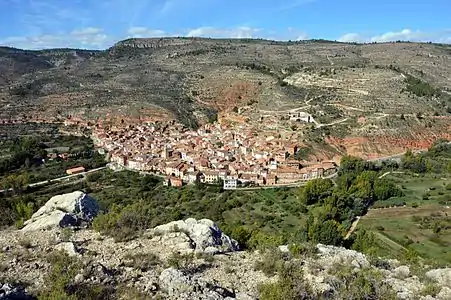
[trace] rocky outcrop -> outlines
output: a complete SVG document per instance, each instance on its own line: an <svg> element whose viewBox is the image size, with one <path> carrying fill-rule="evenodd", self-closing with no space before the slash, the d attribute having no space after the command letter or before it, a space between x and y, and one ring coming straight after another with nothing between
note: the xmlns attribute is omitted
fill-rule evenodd
<svg viewBox="0 0 451 300"><path fill-rule="evenodd" d="M92 221L99 211L99 206L96 200L84 193L79 191L67 194L54 196L42 207L37 212L32 215L31 219L25 222L22 231L32 231L52 228L57 227L81 226Z"/></svg>
<svg viewBox="0 0 451 300"><path fill-rule="evenodd" d="M166 292L170 299L178 299L182 300L197 299L201 300L202 299L229 300L236 299L236 295L233 292L190 275L187 275L176 269L170 268L162 271L161 275L159 277L160 287ZM240 298L244 300L244 297Z"/></svg>
<svg viewBox="0 0 451 300"><path fill-rule="evenodd" d="M177 244L182 244L183 247L188 248L192 248L197 252L204 252L210 254L224 253L239 250L239 246L237 242L224 234L216 224L212 220L204 219L198 221L192 218L188 218L190 219L171 222L157 227L150 231L152 235L156 235L158 240L165 240L169 236L176 239Z"/></svg>
<svg viewBox="0 0 451 300"><path fill-rule="evenodd" d="M20 231L14 230L2 231L0 235L0 265L6 282L31 282L26 291L30 295L36 295L47 283L46 275L51 271L51 262L45 258L55 250L64 251L77 261L77 269L72 282L76 285L118 287L134 289L148 296L163 299L187 299L248 300L259 299L259 285L278 281L278 274L266 273L256 266L271 265L273 252L266 253L261 251L236 251L238 247L235 241L223 234L216 224L209 220L188 220L173 222L152 229L144 236L125 242L119 242L88 229L74 231L69 239L61 239L61 229L56 226L52 230ZM414 300L451 300L450 269L423 270L423 273L412 272L410 267L396 260L377 259L377 263L359 252L343 248L319 244L314 250L309 246L307 253L293 256L288 246L278 247L283 254L274 256L274 260L298 267L302 272L302 279L313 298L339 299L347 284L355 284L356 275L371 276L366 278L376 278L377 284L374 289L380 291L387 290L395 292L397 299ZM0 291L0 300L17 298L5 298L5 295L25 294L24 290L18 287L7 285ZM24 238L32 241L31 246L23 247ZM207 253L216 253L216 255L204 255Z"/></svg>
<svg viewBox="0 0 451 300"><path fill-rule="evenodd" d="M344 264L352 266L356 268L360 268L369 267L370 265L364 254L358 252L353 250L349 250L345 248L318 244L317 247L319 253L319 257L318 261L324 266L328 269L334 265L339 264Z"/></svg>
<svg viewBox="0 0 451 300"><path fill-rule="evenodd" d="M443 269L439 269L431 270L426 273L426 276L430 279L439 284L447 286L451 288L451 268L447 268Z"/></svg>

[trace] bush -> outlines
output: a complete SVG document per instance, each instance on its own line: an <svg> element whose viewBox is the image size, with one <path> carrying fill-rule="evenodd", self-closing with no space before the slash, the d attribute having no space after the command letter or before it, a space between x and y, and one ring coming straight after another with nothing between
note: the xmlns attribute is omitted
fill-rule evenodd
<svg viewBox="0 0 451 300"><path fill-rule="evenodd" d="M178 252L173 252L167 261L168 266L179 270L183 272L189 272L193 270L194 266L194 255L193 253L187 254L182 254Z"/></svg>
<svg viewBox="0 0 451 300"><path fill-rule="evenodd" d="M339 299L353 299L357 300L364 299L376 299L393 300L397 299L395 291L386 283L383 281L383 277L379 271L371 269L361 269L356 272L354 272L350 266L337 265L335 269L332 271L338 280L336 283L339 287Z"/></svg>
<svg viewBox="0 0 451 300"><path fill-rule="evenodd" d="M69 242L71 240L74 233L72 229L67 227L68 228L63 228L60 233L60 240L63 242Z"/></svg>
<svg viewBox="0 0 451 300"><path fill-rule="evenodd" d="M305 256L310 257L317 253L319 251L318 250L315 245L308 243L302 244L296 243L298 244L292 244L288 245L288 248L292 256L297 258Z"/></svg>
<svg viewBox="0 0 451 300"><path fill-rule="evenodd" d="M300 266L293 262L287 262L280 268L278 281L274 283L264 284L259 287L260 299L263 300L291 300L304 299L302 300L318 299L304 278L303 272Z"/></svg>
<svg viewBox="0 0 451 300"><path fill-rule="evenodd" d="M123 208L117 205L113 205L112 209L106 214L101 214L96 217L93 222L93 229L101 233L113 236L116 241L126 241L134 238L146 229L150 227L151 219L151 215L143 208L143 204L139 202L135 203L124 207Z"/></svg>
<svg viewBox="0 0 451 300"><path fill-rule="evenodd" d="M38 300L56 300L54 299L68 300L77 299L76 295L71 295L69 291L73 280L80 269L80 265L77 259L69 256L64 252L53 252L46 258L50 264L50 272L45 281L48 285L46 287L38 296Z"/></svg>
<svg viewBox="0 0 451 300"><path fill-rule="evenodd" d="M125 266L130 267L141 270L141 271L145 272L153 267L154 267L160 264L161 262L160 258L155 254L153 253L138 253L136 254L132 254L134 255L129 254L124 257L125 262L126 260Z"/></svg>
<svg viewBox="0 0 451 300"><path fill-rule="evenodd" d="M430 283L429 283L420 291L420 295L423 296L429 296L436 297L440 292L441 291L441 287L436 284Z"/></svg>
<svg viewBox="0 0 451 300"><path fill-rule="evenodd" d="M31 240L28 238L23 238L21 239L20 239L18 243L19 243L20 246L26 249L29 249L33 247L32 244Z"/></svg>
<svg viewBox="0 0 451 300"><path fill-rule="evenodd" d="M279 249L275 248L277 249L272 249L267 251L263 257L263 259L259 261L256 261L254 265L254 269L257 270L262 271L265 275L269 276L273 276L282 269L283 266L288 257L285 253L282 253Z"/></svg>

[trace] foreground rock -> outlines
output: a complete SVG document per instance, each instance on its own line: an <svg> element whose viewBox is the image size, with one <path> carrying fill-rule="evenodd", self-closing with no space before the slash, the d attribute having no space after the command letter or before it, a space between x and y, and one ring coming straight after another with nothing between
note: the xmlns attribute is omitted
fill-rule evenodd
<svg viewBox="0 0 451 300"><path fill-rule="evenodd" d="M0 300L7 299L5 295L23 294L36 295L38 291L51 284L45 276L51 271L51 262L47 259L51 253L57 250L65 252L78 262L72 284L88 286L107 286L113 289L120 288L125 292L135 290L152 298L186 300L190 299L245 300L259 299L259 285L277 282L278 275L266 275L257 267L263 260L267 266L280 257L271 252L269 256L261 251L237 251L237 244L223 233L212 221L188 219L159 226L149 231L150 236L143 236L127 242L115 242L113 238L103 236L91 230L77 230L66 240L61 242L61 228L56 226L49 230L23 231L12 230L0 232L0 263L5 282L26 282L31 284L25 290L8 285L0 291ZM377 272L378 288L389 288L399 299L416 300L451 300L450 269L426 270L420 275L407 266L395 260L383 260L375 261L356 251L320 244L300 256L293 256L287 246L280 246L285 262L298 266L302 271L303 280L315 299L350 299L340 298L345 284L355 284L355 280L348 283L348 279L359 274ZM187 256L174 255L182 249L186 250ZM132 293L119 299L137 299ZM428 286L432 282L436 285L433 290ZM211 249L216 255L206 255ZM185 263L181 257L191 257ZM174 257L178 257L178 263L173 263ZM28 239L32 243L23 243L24 239Z"/></svg>
<svg viewBox="0 0 451 300"><path fill-rule="evenodd" d="M161 275L159 277L160 285L167 294L170 299L203 299L207 300L212 299L235 299L235 293L228 290L192 276L186 275L182 272L173 268L169 268L162 271Z"/></svg>
<svg viewBox="0 0 451 300"><path fill-rule="evenodd" d="M212 220L204 219L198 221L192 218L185 220L186 221L181 220L158 226L151 230L151 234L157 236L156 240L166 240L169 235L170 239L177 238L181 248L193 248L197 252L204 252L210 254L225 253L239 250L239 246L237 242L224 234L216 224Z"/></svg>
<svg viewBox="0 0 451 300"><path fill-rule="evenodd" d="M92 222L93 218L99 213L99 206L96 200L82 192L77 191L72 193L54 196L42 207L37 212L32 215L31 219L25 222L22 231L31 231L47 229L55 227L59 227L80 226L84 224Z"/></svg>

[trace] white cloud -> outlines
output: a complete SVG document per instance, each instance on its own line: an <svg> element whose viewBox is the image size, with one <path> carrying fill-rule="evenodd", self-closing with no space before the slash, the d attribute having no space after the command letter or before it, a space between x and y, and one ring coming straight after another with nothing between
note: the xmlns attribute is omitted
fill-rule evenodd
<svg viewBox="0 0 451 300"><path fill-rule="evenodd" d="M401 41L424 42L436 42L445 43L451 41L451 32L449 31L428 32L424 31L407 29L405 29L398 31L392 31L377 35L373 35L353 33L349 33L342 36L337 40L344 42L391 42L400 40Z"/></svg>
<svg viewBox="0 0 451 300"><path fill-rule="evenodd" d="M261 32L261 29L242 26L243 27L229 28L202 27L190 30L186 35L188 37L200 37L223 38L253 38L258 37Z"/></svg>
<svg viewBox="0 0 451 300"><path fill-rule="evenodd" d="M130 27L128 31L129 37L138 38L162 37L167 35L166 31L156 29L152 29L144 27Z"/></svg>
<svg viewBox="0 0 451 300"><path fill-rule="evenodd" d="M343 42L363 42L364 40L362 36L356 33L349 33L342 36L338 39L338 41Z"/></svg>
<svg viewBox="0 0 451 300"><path fill-rule="evenodd" d="M400 40L419 41L423 41L428 39L428 34L420 31L413 31L409 29L404 29L398 32L388 32L381 35L374 36L369 39L373 42L387 42Z"/></svg>
<svg viewBox="0 0 451 300"><path fill-rule="evenodd" d="M88 28L77 29L69 33L36 35L20 37L10 37L0 40L0 45L5 45L19 48L28 49L61 48L75 48L98 49L104 49L113 44L114 40L112 37L104 33L103 29L99 28L88 27Z"/></svg>

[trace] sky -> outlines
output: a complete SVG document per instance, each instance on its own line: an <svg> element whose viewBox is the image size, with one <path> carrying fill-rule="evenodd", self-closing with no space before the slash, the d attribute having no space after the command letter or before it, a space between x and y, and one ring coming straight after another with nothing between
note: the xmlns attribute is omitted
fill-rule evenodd
<svg viewBox="0 0 451 300"><path fill-rule="evenodd" d="M106 49L118 41L134 37L156 37L175 36L233 38L259 38L281 40L325 39L349 42L383 42L400 40L451 43L451 0L358 0L187 0L0 0L0 45L28 49L63 48Z"/></svg>

